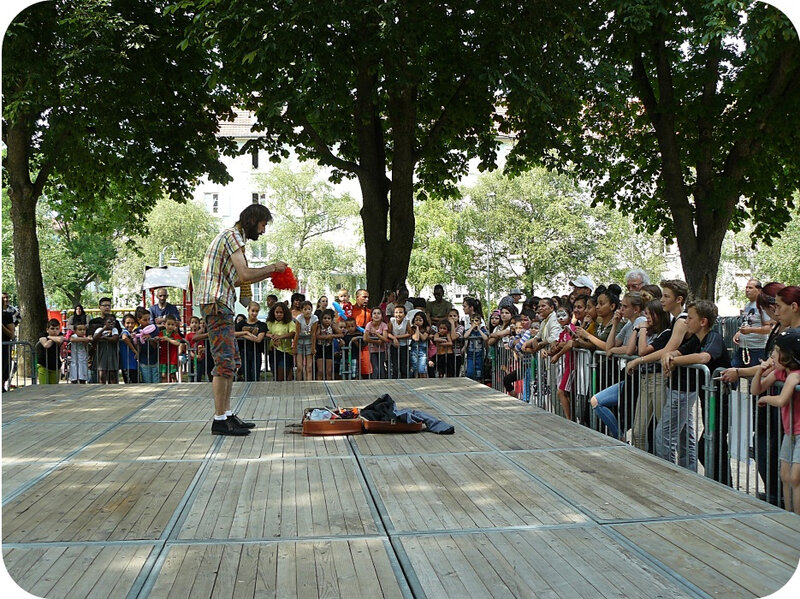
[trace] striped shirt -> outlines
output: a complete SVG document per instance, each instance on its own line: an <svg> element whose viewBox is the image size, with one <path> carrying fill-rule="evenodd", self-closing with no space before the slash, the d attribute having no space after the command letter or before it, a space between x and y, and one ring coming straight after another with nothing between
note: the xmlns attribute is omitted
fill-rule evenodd
<svg viewBox="0 0 800 599"><path fill-rule="evenodd" d="M212 242L204 257L200 283L200 290L197 302L201 305L220 302L232 310L235 310L236 296L235 284L237 277L231 257L235 252L241 249L244 255L245 242L242 232L236 228L229 228L222 231Z"/></svg>

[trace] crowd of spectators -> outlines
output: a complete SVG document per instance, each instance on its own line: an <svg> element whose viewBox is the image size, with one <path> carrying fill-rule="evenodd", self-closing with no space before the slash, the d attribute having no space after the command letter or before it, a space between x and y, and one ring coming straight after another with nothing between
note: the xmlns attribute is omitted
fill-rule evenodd
<svg viewBox="0 0 800 599"><path fill-rule="evenodd" d="M587 423L591 411L609 434L694 470L703 459L703 437L695 438L694 406L698 401L703 415L708 409L704 387L682 366L703 365L734 389L742 379L751 380L752 389L762 393L777 382L785 382L784 392L765 394L756 420L757 468L765 481L765 498L779 501L777 483L763 474L776 468L779 455L783 489L797 489L792 499L783 497L800 512L800 446L793 440L800 431L800 393L793 391L800 369L800 287L748 280L740 327L733 338L732 356L716 326L718 308L708 300L688 301L688 286L682 280L664 280L655 286L641 269L627 273L624 288L614 283L596 286L588 275L572 278L570 295L524 298L521 288L513 289L487 314L478 298L464 297L461 313L445 296L443 285L435 285L432 299L410 298L407 288L388 291L371 309L367 290L341 290L331 299L323 295L314 302L297 292L284 302L274 295L267 296L265 307L250 301L246 315L237 316L235 329L241 363L238 380L313 380L465 376L484 383L499 380L508 393L524 399L534 382L529 374L543 358L549 365L549 379L565 417ZM210 380L213 364L202 319L194 315L184 327L177 309L168 302L166 289L159 289L155 305L123 315L121 323L111 312L111 299L101 298L98 316L89 320L82 306L76 306L64 332L59 321L50 320L36 347L39 383L56 383L63 377L75 384L193 381ZM577 350L601 351L609 363L621 356L622 376L611 377L592 394L584 413L575 405L576 372L581 366ZM726 436L729 414L726 395L721 404L714 433L718 440L711 456L720 466L714 475L720 482L731 484ZM4 341L13 338L13 315L6 313L7 298L4 294ZM782 424L791 448L776 446L779 435L767 433Z"/></svg>

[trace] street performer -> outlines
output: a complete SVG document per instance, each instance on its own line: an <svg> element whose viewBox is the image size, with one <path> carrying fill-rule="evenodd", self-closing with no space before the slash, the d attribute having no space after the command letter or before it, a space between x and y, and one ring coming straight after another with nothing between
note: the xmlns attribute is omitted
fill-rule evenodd
<svg viewBox="0 0 800 599"><path fill-rule="evenodd" d="M213 240L204 257L199 296L200 309L204 317L215 367L212 371L215 414L211 429L212 434L246 436L256 424L243 421L231 411L231 396L233 379L241 364L235 338L234 309L236 298L235 287L248 283L254 283L267 279L272 273L283 272L287 266L286 262L278 261L259 268L248 267L244 251L246 240L257 240L272 219L269 209L259 204L251 204L240 213L239 219L232 228L225 229Z"/></svg>

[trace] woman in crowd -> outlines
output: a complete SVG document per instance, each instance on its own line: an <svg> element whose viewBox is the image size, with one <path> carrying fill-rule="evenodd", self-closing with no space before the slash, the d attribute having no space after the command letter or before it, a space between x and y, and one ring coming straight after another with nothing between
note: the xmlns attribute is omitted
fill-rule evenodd
<svg viewBox="0 0 800 599"><path fill-rule="evenodd" d="M590 333L588 330L581 328L576 329L577 336L589 344L593 348L604 350L606 349L606 344L611 332L615 312L619 309L620 305L619 297L607 290L603 290L596 297L596 301L594 310L596 314L595 327L594 333Z"/></svg>
<svg viewBox="0 0 800 599"><path fill-rule="evenodd" d="M316 307L314 314L320 322L322 319L322 315L325 310L328 309L329 304L329 300L327 296L323 295L317 300Z"/></svg>
<svg viewBox="0 0 800 599"><path fill-rule="evenodd" d="M658 298L647 303L645 310L646 324L640 325L637 337L637 349L638 357L628 362L626 369L628 373L638 372L640 377L639 390L639 397L635 411L632 434L633 446L647 451L647 439L650 422L656 423L660 419L664 398L665 386L660 362L644 363L643 357L666 347L671 335L671 321L670 314L666 312Z"/></svg>
<svg viewBox="0 0 800 599"><path fill-rule="evenodd" d="M379 306L382 312L383 316L383 321L388 324L390 320L394 315L393 310L391 314L387 311L390 304L393 309L396 302L397 296L396 292L393 290L385 290L381 302Z"/></svg>
<svg viewBox="0 0 800 599"><path fill-rule="evenodd" d="M80 324L88 325L88 321L87 316L82 305L78 304L75 307L72 315L68 318L67 325L67 330L74 331L76 326Z"/></svg>
<svg viewBox="0 0 800 599"><path fill-rule="evenodd" d="M754 441L756 470L764 484L764 492L756 491L761 498L774 505L778 505L780 497L778 489L778 461L780 428L779 410L769 406L759 409L754 403L752 414L754 425ZM777 294L786 286L777 282L770 282L762 287L756 301L758 308L768 316L774 324L765 344L765 355L769 356L774 348L775 338L791 324L791 319L783 321L779 318L778 311ZM740 378L751 378L759 372L760 364L745 368L733 367L722 372L721 379L727 383L736 385Z"/></svg>

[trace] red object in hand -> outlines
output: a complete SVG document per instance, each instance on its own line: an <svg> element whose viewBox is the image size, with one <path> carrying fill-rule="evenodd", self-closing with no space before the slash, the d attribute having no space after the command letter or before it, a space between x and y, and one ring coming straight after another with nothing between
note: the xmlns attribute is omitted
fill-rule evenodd
<svg viewBox="0 0 800 599"><path fill-rule="evenodd" d="M298 286L298 283L290 267L287 266L283 272L274 272L270 275L274 286L276 289L285 290L296 290Z"/></svg>

